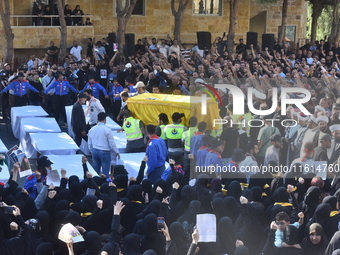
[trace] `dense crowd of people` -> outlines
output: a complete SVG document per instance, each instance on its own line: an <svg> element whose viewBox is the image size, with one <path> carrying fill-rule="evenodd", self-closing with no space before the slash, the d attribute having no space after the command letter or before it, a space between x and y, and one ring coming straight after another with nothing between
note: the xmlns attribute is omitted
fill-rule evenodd
<svg viewBox="0 0 340 255"><path fill-rule="evenodd" d="M263 52L251 46L249 50L241 39L236 48L236 54L230 54L225 50L226 42L217 37L211 50L190 49L169 38L158 40L154 37L150 43L144 38L137 41L134 56L129 56L124 63L122 55L118 50L109 59L106 39L94 43L89 39L86 54L76 41L61 65L49 64L48 55L43 59L33 57L14 72L7 63L1 73L3 118L8 117L8 106L40 105L58 121L65 120L64 106L75 103L74 109L79 110L84 102L88 101L91 123L83 123L84 115L76 114L73 122L77 143L88 136L89 147L96 159L95 168L100 177L94 177L87 170L85 156L83 160L84 176L67 176L67 171L63 170L60 187L46 186L46 171L53 163L45 155L37 159L37 172L27 178L24 189L17 187L18 164L14 166L8 184L0 186L2 206L15 205L12 214L6 214L1 210L1 244L8 255L12 250L20 254L69 254L159 254L308 254L339 254L340 217L339 210L339 196L340 116L340 48L337 42L320 41L292 50L289 42L277 43ZM244 102L234 100L233 92L226 88L216 88L215 98L219 101L219 115L223 124L209 130L210 124L198 120L200 116L187 116L176 111L169 116L164 113L155 113L159 126L145 125L126 106L127 98L146 93L156 93L191 96L210 95L206 88L216 84L231 84L243 92ZM116 166L111 174L107 165L107 152L112 151L119 155L112 141L105 142L104 137L112 136L112 131L105 127L105 111L112 113L113 119L120 123L127 136L127 152L147 151L137 177L128 178L126 171ZM216 242L199 242L199 232L196 228L196 215L204 213L214 214L216 218ZM84 237L85 242L64 244L57 238L61 225L72 222ZM310 100L300 105L282 104L283 98L300 100L306 97L308 92L312 95ZM245 114L232 113L244 103ZM190 119L188 128L182 122L183 118ZM264 114L253 114L254 110L268 111ZM212 170L224 168L229 171ZM166 160L170 166L166 169Z"/></svg>

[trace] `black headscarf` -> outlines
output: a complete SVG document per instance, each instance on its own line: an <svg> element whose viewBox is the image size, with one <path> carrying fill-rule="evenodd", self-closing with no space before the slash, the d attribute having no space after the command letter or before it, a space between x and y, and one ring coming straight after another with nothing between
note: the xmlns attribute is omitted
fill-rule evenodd
<svg viewBox="0 0 340 255"><path fill-rule="evenodd" d="M140 251L140 236L136 234L132 233L133 234L128 234L128 235L124 237L123 244L123 254L126 255L141 255Z"/></svg>
<svg viewBox="0 0 340 255"><path fill-rule="evenodd" d="M39 221L41 229L42 239L45 242L53 242L53 238L50 232L50 219L49 214L45 211L41 211L36 214L35 218Z"/></svg>
<svg viewBox="0 0 340 255"><path fill-rule="evenodd" d="M249 255L249 251L247 247L245 246L240 246L237 248L236 249L234 253L234 255Z"/></svg>
<svg viewBox="0 0 340 255"><path fill-rule="evenodd" d="M235 198L237 202L238 201L239 201L242 191L240 184L238 181L233 181L228 185L227 190L227 196L231 196Z"/></svg>
<svg viewBox="0 0 340 255"><path fill-rule="evenodd" d="M226 216L226 213L227 209L224 200L221 198L215 198L212 202L213 213L216 215L216 223L217 225L219 221L222 217Z"/></svg>
<svg viewBox="0 0 340 255"><path fill-rule="evenodd" d="M181 223L177 222L175 222L170 225L169 230L171 241L175 243L176 244L176 248L177 254L187 254L190 244L190 243L185 234Z"/></svg>
<svg viewBox="0 0 340 255"><path fill-rule="evenodd" d="M88 231L84 236L84 241L85 243L87 248L85 253L82 255L98 255L101 249L101 239L99 234L95 231Z"/></svg>
<svg viewBox="0 0 340 255"><path fill-rule="evenodd" d="M159 214L159 213L161 206L161 202L158 200L153 200L142 212L137 215L137 219L143 219L147 214L152 213L156 215L157 217Z"/></svg>
<svg viewBox="0 0 340 255"><path fill-rule="evenodd" d="M262 202L262 195L263 191L262 187L256 186L252 187L250 190L252 191L253 199L254 202Z"/></svg>
<svg viewBox="0 0 340 255"><path fill-rule="evenodd" d="M131 201L135 201L144 202L144 199L142 195L143 191L143 190L142 186L138 185L134 185L130 187L128 191L127 198Z"/></svg>
<svg viewBox="0 0 340 255"><path fill-rule="evenodd" d="M327 203L331 205L331 210L333 211L337 211L336 204L337 206L337 197L333 196L327 196L323 199L322 203Z"/></svg>
<svg viewBox="0 0 340 255"><path fill-rule="evenodd" d="M212 180L210 184L210 189L216 193L222 192L221 191L221 187L222 189L221 183L221 179L217 178L216 178Z"/></svg>
<svg viewBox="0 0 340 255"><path fill-rule="evenodd" d="M212 212L211 204L212 192L209 188L208 190L209 178L210 177L206 174L200 174L197 179L195 184L193 188L194 192L193 197L194 195L194 199L200 201L201 203L202 208L204 211L205 212Z"/></svg>
<svg viewBox="0 0 340 255"><path fill-rule="evenodd" d="M118 244L112 242L108 242L101 248L103 249L101 249L99 254L104 251L107 252L108 255L119 255L119 248Z"/></svg>
<svg viewBox="0 0 340 255"><path fill-rule="evenodd" d="M328 245L326 250L325 255L332 255L333 253L333 251L340 249L340 231L337 231L333 236Z"/></svg>
<svg viewBox="0 0 340 255"><path fill-rule="evenodd" d="M251 190L249 189L244 189L242 192L242 196L248 199L248 202L252 202L253 200L253 194Z"/></svg>
<svg viewBox="0 0 340 255"><path fill-rule="evenodd" d="M228 217L222 217L218 223L217 230L217 240L219 249L221 253L226 254L232 254L235 250L236 237L235 236L233 230L233 224L232 220Z"/></svg>
<svg viewBox="0 0 340 255"><path fill-rule="evenodd" d="M166 242L165 237L162 233L158 232L157 221L157 216L154 214L149 214L144 218L143 222L144 234L141 239L141 250L144 251L151 249L155 251L157 255L165 255L165 248Z"/></svg>
<svg viewBox="0 0 340 255"><path fill-rule="evenodd" d="M179 217L177 221L181 223L188 240L191 240L191 235L196 224L196 215L200 213L201 213L201 203L197 200L192 200L190 204L188 210L180 217Z"/></svg>
<svg viewBox="0 0 340 255"><path fill-rule="evenodd" d="M35 254L38 255L53 255L53 247L52 243L48 242L43 242L45 243L42 243L37 247L36 252Z"/></svg>
<svg viewBox="0 0 340 255"><path fill-rule="evenodd" d="M79 183L80 181L78 176L74 175L73 175L69 177L68 180L69 188L73 182Z"/></svg>
<svg viewBox="0 0 340 255"><path fill-rule="evenodd" d="M319 205L319 197L321 192L320 188L315 186L310 186L312 187L309 187L305 195L303 203L303 209L304 217L307 221L312 218L318 205Z"/></svg>
<svg viewBox="0 0 340 255"><path fill-rule="evenodd" d="M57 193L57 200L68 200L66 201L70 202L72 192L71 194L71 191L68 189L65 189L61 190L61 191Z"/></svg>
<svg viewBox="0 0 340 255"><path fill-rule="evenodd" d="M150 201L152 201L154 196L153 190L153 186L152 182L148 179L144 179L141 184L143 188L144 193L147 194L148 194L149 200Z"/></svg>
<svg viewBox="0 0 340 255"><path fill-rule="evenodd" d="M239 213L240 205L233 196L228 196L223 199L225 203L226 209L226 216L228 216L235 224L237 217L238 219Z"/></svg>

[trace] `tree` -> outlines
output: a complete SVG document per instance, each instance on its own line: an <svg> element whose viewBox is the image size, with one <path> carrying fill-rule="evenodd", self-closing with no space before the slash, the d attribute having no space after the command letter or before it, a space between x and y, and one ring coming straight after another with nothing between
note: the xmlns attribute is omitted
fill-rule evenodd
<svg viewBox="0 0 340 255"><path fill-rule="evenodd" d="M4 30L6 43L5 62L12 64L13 54L14 53L13 44L14 35L11 27L10 20L10 7L9 0L0 0L0 14Z"/></svg>
<svg viewBox="0 0 340 255"><path fill-rule="evenodd" d="M288 4L288 0L283 0L282 9L282 18L281 25L280 29L278 33L278 42L283 44L283 42L286 36L286 26L287 20Z"/></svg>
<svg viewBox="0 0 340 255"><path fill-rule="evenodd" d="M118 25L117 33L117 37L118 49L120 53L123 53L123 51L125 43L125 39L126 27L129 20L136 4L137 0L124 0L126 1L120 0L116 0L116 9ZM123 8L123 2L125 2L125 6Z"/></svg>
<svg viewBox="0 0 340 255"><path fill-rule="evenodd" d="M229 55L231 55L233 52L235 41L234 43L235 34L235 30L237 15L236 16L238 8L239 0L229 0L230 11L230 15L229 20L230 21L228 33L227 38L227 50Z"/></svg>
<svg viewBox="0 0 340 255"><path fill-rule="evenodd" d="M185 0L185 3L183 0L179 0L178 8L176 11L175 6L175 0L171 0L171 9L175 19L174 28L174 39L177 39L179 43L180 43L182 19L183 19L183 13L189 2L189 0Z"/></svg>
<svg viewBox="0 0 340 255"><path fill-rule="evenodd" d="M339 21L340 23L339 16L339 4L340 0L334 0L334 6L333 13L332 26L330 36L328 41L331 43L332 43L338 40L340 38L337 38L338 33L339 29Z"/></svg>
<svg viewBox="0 0 340 255"><path fill-rule="evenodd" d="M317 23L320 16L325 6L327 5L328 1L324 0L309 0L309 1L312 5L312 13L311 34L311 42L314 42L316 39L317 27Z"/></svg>
<svg viewBox="0 0 340 255"><path fill-rule="evenodd" d="M67 48L67 29L65 17L64 13L63 0L57 0L57 6L59 14L60 28L61 35L60 44L59 62L62 63L63 59L67 54L66 52Z"/></svg>

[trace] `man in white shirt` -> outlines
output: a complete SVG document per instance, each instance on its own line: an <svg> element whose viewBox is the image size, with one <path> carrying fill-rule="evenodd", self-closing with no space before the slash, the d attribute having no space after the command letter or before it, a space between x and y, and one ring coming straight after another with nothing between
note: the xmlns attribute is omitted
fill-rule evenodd
<svg viewBox="0 0 340 255"><path fill-rule="evenodd" d="M78 46L77 41L73 41L73 46L70 51L70 53L75 62L80 62L82 59L82 47L80 46Z"/></svg>
<svg viewBox="0 0 340 255"><path fill-rule="evenodd" d="M170 53L175 52L176 52L176 53L179 59L180 53L180 48L178 44L178 40L176 39L173 40L173 45L170 47L168 52Z"/></svg>
<svg viewBox="0 0 340 255"><path fill-rule="evenodd" d="M97 124L98 120L98 115L100 112L104 112L105 114L105 110L100 101L93 96L92 91L90 88L84 90L84 94L87 96L88 96L87 108L85 116L86 115L90 114L90 119L88 125L91 127Z"/></svg>
<svg viewBox="0 0 340 255"><path fill-rule="evenodd" d="M120 155L119 153L113 137L113 133L111 129L105 125L106 123L106 119L107 115L103 111L97 115L98 120L98 124L92 128L90 130L88 134L88 149L92 152L93 168L99 175L102 170L102 173L106 175L107 179L109 176L111 164L111 153L120 159Z"/></svg>

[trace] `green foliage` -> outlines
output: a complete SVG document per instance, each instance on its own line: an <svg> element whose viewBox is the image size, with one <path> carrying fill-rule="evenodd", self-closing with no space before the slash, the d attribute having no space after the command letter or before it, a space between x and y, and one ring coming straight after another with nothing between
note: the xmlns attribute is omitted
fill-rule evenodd
<svg viewBox="0 0 340 255"><path fill-rule="evenodd" d="M323 10L318 20L316 39L317 40L323 39L325 35L329 36L331 31L332 25L333 14L334 6L332 5L327 5ZM312 14L312 5L310 2L308 6L308 11L306 29L306 38L310 38L311 34Z"/></svg>

